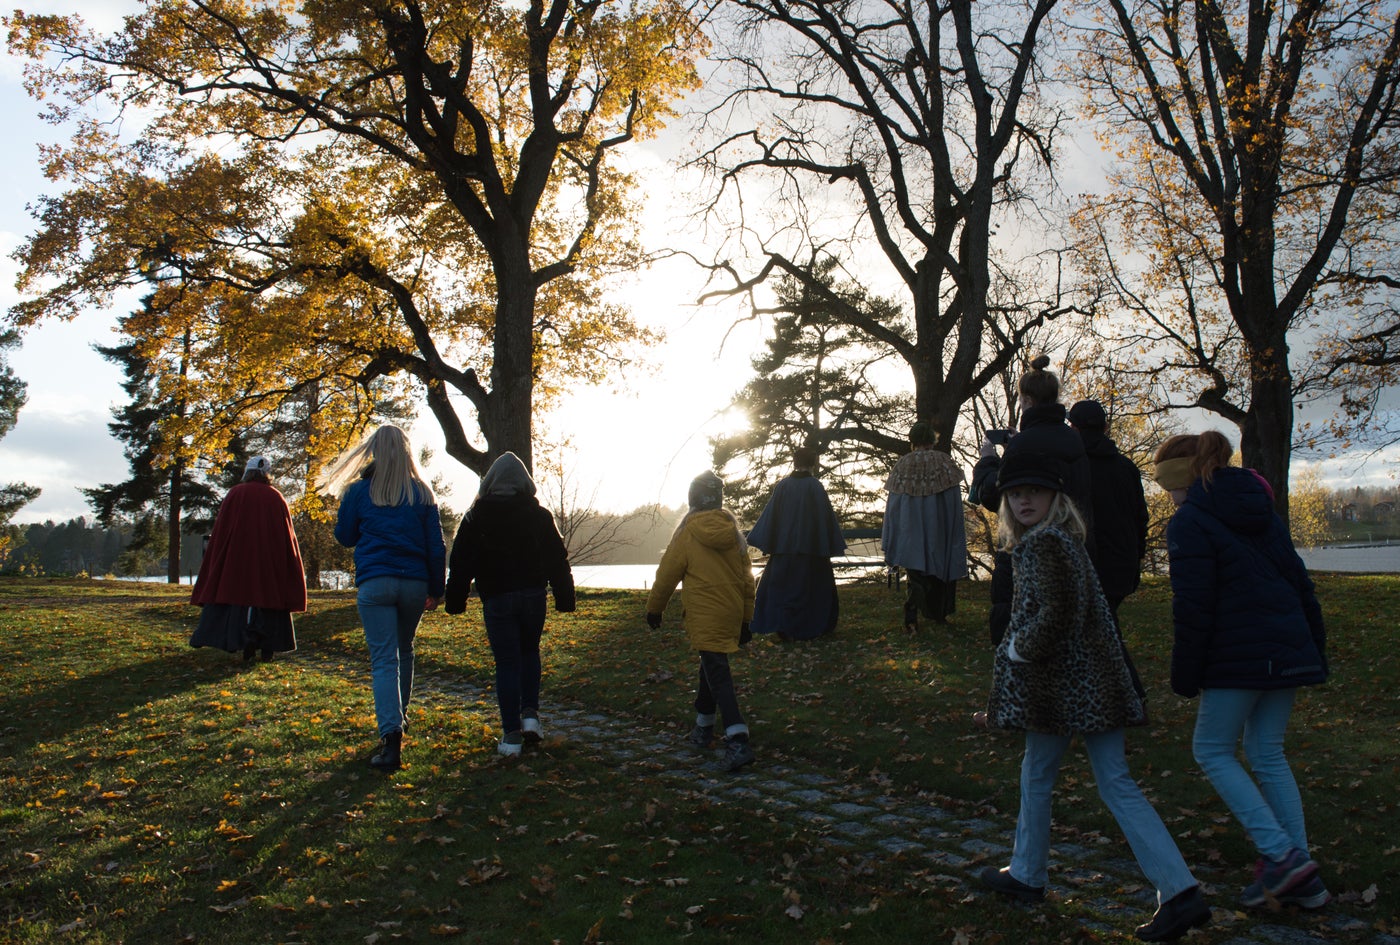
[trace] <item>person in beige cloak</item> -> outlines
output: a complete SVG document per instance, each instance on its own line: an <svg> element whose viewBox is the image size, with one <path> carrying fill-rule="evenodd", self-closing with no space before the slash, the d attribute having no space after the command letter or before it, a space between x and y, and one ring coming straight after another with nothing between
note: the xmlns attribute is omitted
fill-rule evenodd
<svg viewBox="0 0 1400 945"><path fill-rule="evenodd" d="M740 710L728 656L749 641L755 598L755 586L746 543L734 514L722 507L723 481L709 470L692 481L689 491L689 511L678 525L662 557L646 607L646 621L652 629L660 629L664 610L678 584L682 584L683 624L691 645L699 652L700 668L694 707L698 715L688 742L699 751L708 750L714 737L717 713L723 714L725 753L721 768L733 772L755 760L749 741L749 728Z"/></svg>
<svg viewBox="0 0 1400 945"><path fill-rule="evenodd" d="M905 569L908 591L904 606L904 626L911 633L916 632L918 614L943 624L956 608L956 581L967 577L967 551L962 494L963 472L948 453L935 449L933 431L928 422L916 422L908 432L912 450L895 463L886 482L888 497L882 532L882 546L886 564Z"/></svg>

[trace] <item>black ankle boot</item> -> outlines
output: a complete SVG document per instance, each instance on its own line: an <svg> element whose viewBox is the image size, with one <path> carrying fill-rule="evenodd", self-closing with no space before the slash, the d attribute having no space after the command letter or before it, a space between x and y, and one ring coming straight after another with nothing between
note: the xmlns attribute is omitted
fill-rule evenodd
<svg viewBox="0 0 1400 945"><path fill-rule="evenodd" d="M401 749L402 733L394 730L381 738L379 748L369 761L370 766L381 771L391 772L399 769L401 765Z"/></svg>

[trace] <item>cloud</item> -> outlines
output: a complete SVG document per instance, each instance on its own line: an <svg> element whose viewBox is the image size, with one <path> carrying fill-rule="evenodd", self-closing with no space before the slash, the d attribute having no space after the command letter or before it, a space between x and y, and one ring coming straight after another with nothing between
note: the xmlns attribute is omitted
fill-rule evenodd
<svg viewBox="0 0 1400 945"><path fill-rule="evenodd" d="M91 510L80 490L106 482L122 481L129 473L119 443L111 437L107 428L110 416L103 408L75 409L59 402L51 407L28 405L22 410L17 425L0 443L0 476L6 481L20 481L43 489L38 499L18 511L13 521L18 524L48 520L65 521L80 516L91 516Z"/></svg>

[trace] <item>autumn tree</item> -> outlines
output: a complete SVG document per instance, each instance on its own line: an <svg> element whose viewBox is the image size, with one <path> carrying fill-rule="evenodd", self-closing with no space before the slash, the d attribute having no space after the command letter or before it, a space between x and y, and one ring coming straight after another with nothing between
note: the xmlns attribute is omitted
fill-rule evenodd
<svg viewBox="0 0 1400 945"><path fill-rule="evenodd" d="M750 295L775 272L804 283L845 324L900 365L916 415L931 422L942 441L951 443L965 404L1014 365L1028 330L1093 302L1061 269L1053 239L1047 239L1051 172L1064 116L1040 89L1055 0L954 0L941 4L886 2L840 4L815 1L733 0L722 5L716 28L724 98L705 114L705 149L694 162L715 184L706 210L733 227L733 238L714 255L715 294ZM878 290L861 300L833 292L803 264L817 252L844 260L844 278ZM884 310L861 303L894 298L901 316L889 321Z"/></svg>
<svg viewBox="0 0 1400 945"><path fill-rule="evenodd" d="M65 191L38 202L39 229L19 250L26 299L10 311L20 327L104 303L121 287L154 284L161 318L138 333L154 363L170 365L173 339L193 332L187 418L169 431L169 439L213 455L225 434L314 383L339 413L316 442L323 455L337 451L369 421L375 381L410 382L443 430L448 454L480 474L505 449L530 462L533 411L564 383L597 380L640 334L628 315L601 297L601 277L640 260L630 229L632 182L613 157L620 147L656 132L670 115L670 100L695 83L694 59L704 47L688 9L670 0L559 0L527 2L228 3L223 0L151 0L113 36L94 35L75 18L15 14L7 18L11 51L26 58L30 92L53 103L48 117L76 129L67 144L45 151L46 172ZM140 126L134 141L117 138L118 118Z"/></svg>
<svg viewBox="0 0 1400 945"><path fill-rule="evenodd" d="M1125 315L1123 341L1143 351L1142 375L1168 406L1203 408L1238 426L1244 461L1270 480L1280 513L1286 514L1296 403L1318 393L1329 380L1354 387L1333 370L1344 341L1394 318L1400 264L1390 232L1397 209L1399 110L1400 7L1385 0L1292 0L1266 3L1208 0L1112 0L1086 9L1077 72L1086 88L1092 114L1121 159L1110 172L1111 190L1088 201L1082 219L1094 269L1112 278Z"/></svg>

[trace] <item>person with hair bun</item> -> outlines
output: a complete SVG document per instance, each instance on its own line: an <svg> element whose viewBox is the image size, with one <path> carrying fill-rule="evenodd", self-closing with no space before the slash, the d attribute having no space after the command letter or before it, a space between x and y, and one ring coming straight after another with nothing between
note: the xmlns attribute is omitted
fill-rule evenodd
<svg viewBox="0 0 1400 945"><path fill-rule="evenodd" d="M436 608L445 591L446 553L436 498L414 463L407 434L396 426L385 424L336 462L326 477L329 491L342 494L333 535L343 545L354 548L356 601L369 651L379 747L368 764L379 771L392 772L401 766L402 737L413 686L415 635L423 612Z"/></svg>
<svg viewBox="0 0 1400 945"><path fill-rule="evenodd" d="M1156 450L1154 478L1178 507L1167 527L1174 634L1171 687L1181 697L1200 697L1193 741L1193 756L1260 854L1251 883L1240 894L1244 907L1261 907L1274 900L1316 910L1331 899L1309 854L1301 796L1284 751L1284 739L1298 687L1323 683L1328 676L1325 629L1314 586L1280 516L1274 512L1272 490L1255 471L1229 465L1234 450L1222 433L1210 431L1170 437ZM1253 773L1247 772L1236 755L1241 742Z"/></svg>
<svg viewBox="0 0 1400 945"><path fill-rule="evenodd" d="M1001 456L989 431L980 448L980 458L973 469L969 493L969 500L996 514L1000 507L1000 493L997 482L1002 462L1021 452L1046 454L1061 463L1064 471L1064 494L1074 502L1089 529L1088 545L1091 555L1094 549L1091 492L1091 471L1082 438L1066 423L1067 410L1060 400L1060 380L1049 368L1051 358L1041 354L1030 362L1029 369L1018 380L1019 430L1007 440ZM989 629L993 645L1000 641L1009 619L1011 598L1011 574L1009 557L1003 552L997 552L994 558Z"/></svg>

